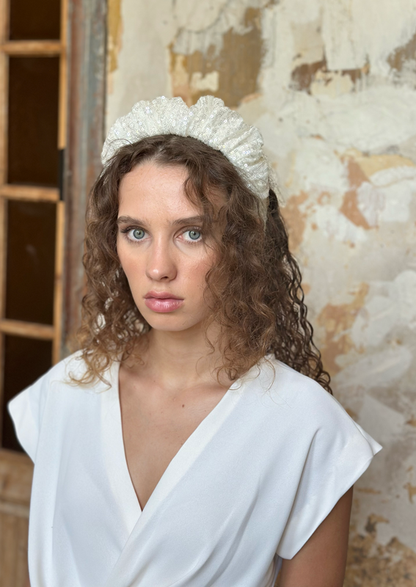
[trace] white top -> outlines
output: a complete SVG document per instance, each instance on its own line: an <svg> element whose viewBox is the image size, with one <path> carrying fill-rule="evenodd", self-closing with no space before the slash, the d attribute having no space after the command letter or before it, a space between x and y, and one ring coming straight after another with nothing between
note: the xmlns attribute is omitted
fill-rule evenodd
<svg viewBox="0 0 416 587"><path fill-rule="evenodd" d="M59 363L30 387L11 400L8 405L20 442L35 464L31 498L29 529L29 568L31 587L188 587L211 585L217 587L272 587L281 565L281 558L290 559L297 553L341 497L364 472L381 446L350 418L339 402L317 383L271 357L277 376L264 360L233 384L216 406L196 429L174 457L142 512L129 474L124 449L118 386L119 362L114 362L107 373L110 389L100 382L87 387L70 385L65 379L68 371L80 372L84 364L77 354Z"/></svg>

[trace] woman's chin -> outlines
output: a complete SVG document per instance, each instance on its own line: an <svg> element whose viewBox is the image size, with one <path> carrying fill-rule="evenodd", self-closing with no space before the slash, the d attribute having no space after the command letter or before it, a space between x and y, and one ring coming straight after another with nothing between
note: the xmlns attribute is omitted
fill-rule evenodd
<svg viewBox="0 0 416 587"><path fill-rule="evenodd" d="M165 314L157 317L150 317L146 316L146 320L150 326L154 331L167 332L182 332L199 330L202 322L201 320L189 321L184 322L184 319L179 319L170 315Z"/></svg>

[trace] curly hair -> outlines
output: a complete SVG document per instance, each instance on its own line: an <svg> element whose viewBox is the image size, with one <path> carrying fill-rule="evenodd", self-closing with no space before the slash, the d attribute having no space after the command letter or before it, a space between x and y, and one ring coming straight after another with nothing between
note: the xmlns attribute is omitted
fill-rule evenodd
<svg viewBox="0 0 416 587"><path fill-rule="evenodd" d="M112 361L131 355L139 338L152 329L134 303L127 279L121 267L117 252L118 191L122 177L145 160L168 166L184 166L189 174L185 184L185 193L189 200L200 209L204 219L203 232L211 231L214 221L222 225L221 236L214 242L219 258L205 276L210 309L206 327L215 320L221 327L220 343L222 366L230 380L236 380L268 353L297 371L314 379L331 394L330 376L323 368L321 356L313 341L313 328L308 320L299 267L289 250L287 233L275 193L270 189L266 222L261 217L261 201L247 186L229 160L220 152L193 138L174 135L157 135L120 148L99 175L91 191L86 214L86 248L83 260L87 278L87 292L82 301L82 322L76 338L87 368L80 382L87 383L103 378L103 373ZM215 192L225 195L225 201L219 209L212 203ZM215 347L208 341L213 353Z"/></svg>

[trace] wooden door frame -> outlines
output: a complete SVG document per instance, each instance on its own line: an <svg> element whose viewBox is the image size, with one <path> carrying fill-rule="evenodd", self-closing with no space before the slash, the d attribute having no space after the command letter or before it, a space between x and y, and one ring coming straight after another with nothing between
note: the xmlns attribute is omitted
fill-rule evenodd
<svg viewBox="0 0 416 587"><path fill-rule="evenodd" d="M80 323L80 309L84 286L84 273L82 264L85 208L89 191L101 168L100 156L105 132L106 54L107 0L61 0L63 22L60 41L6 42L7 18L2 24L0 57L4 60L10 55L40 52L60 56L60 74L58 146L63 150L63 170L60 189L38 189L4 184L5 155L5 141L0 139L0 195L13 199L15 191L26 199L54 201L57 206L57 223L56 240L65 244L57 247L55 274L54 311L54 324L59 324L59 329L48 326L24 324L25 330L18 329L19 322L0 319L0 332L8 334L18 334L54 340L53 363L70 353L68 340ZM4 75L7 71L4 66L0 71L0 87L3 91L1 105L7 112L7 97L3 96L6 90ZM0 0L3 12L8 14L5 5L9 0ZM3 255L0 254L0 271L4 263ZM3 227L0 204L0 232ZM60 197L65 201L65 208L60 201ZM7 329L12 321L13 330ZM64 252L64 259L58 249ZM0 355L0 368L3 359ZM0 304L4 297L0 295ZM36 332L30 329L36 326Z"/></svg>
<svg viewBox="0 0 416 587"><path fill-rule="evenodd" d="M71 339L80 323L80 311L84 288L84 271L82 265L85 211L88 194L101 168L100 156L105 136L106 57L107 0L69 0L68 37L68 100L67 137L64 161L64 170L62 190L65 201L65 258L64 262L63 333L61 349L61 358L71 353Z"/></svg>
<svg viewBox="0 0 416 587"><path fill-rule="evenodd" d="M61 1L68 11L67 29L65 33L67 45L65 62L61 71L61 89L63 75L67 78L66 90L60 94L61 111L67 112L66 119L60 122L59 135L59 147L67 146L64 151L61 196L65 203L65 221L61 223L64 231L64 258L55 273L59 279L62 271L64 296L60 296L53 312L63 316L61 332L57 335L61 340L54 361L69 354L68 339L80 324L80 308L84 285L82 261L84 232L84 220L87 197L94 180L101 168L100 155L104 137L106 80L106 30L107 0L66 0ZM27 587L27 524L32 480L33 464L27 455L0 447L0 514L7 517L10 533L1 540L0 564L8 561L9 574L13 573L16 587ZM7 581L6 569L2 569L0 585ZM63 212L63 207L59 201L56 208ZM54 202L60 197L56 192ZM1 5L8 0L0 0ZM52 44L52 50L57 48Z"/></svg>

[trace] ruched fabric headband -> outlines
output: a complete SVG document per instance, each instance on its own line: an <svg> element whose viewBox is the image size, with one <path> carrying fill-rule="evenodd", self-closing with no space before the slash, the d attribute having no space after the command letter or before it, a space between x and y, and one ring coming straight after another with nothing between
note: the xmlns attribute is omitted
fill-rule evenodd
<svg viewBox="0 0 416 587"><path fill-rule="evenodd" d="M105 141L101 157L103 165L106 165L119 148L124 145L134 143L146 137L169 134L196 138L214 149L221 151L235 167L249 189L262 200L264 217L267 212L267 199L271 188L279 194L277 179L263 151L263 139L257 127L246 124L239 114L225 106L221 99L208 95L200 98L195 105L188 107L180 97L173 98L159 97L151 101L138 101L126 116L120 117L111 128Z"/></svg>

